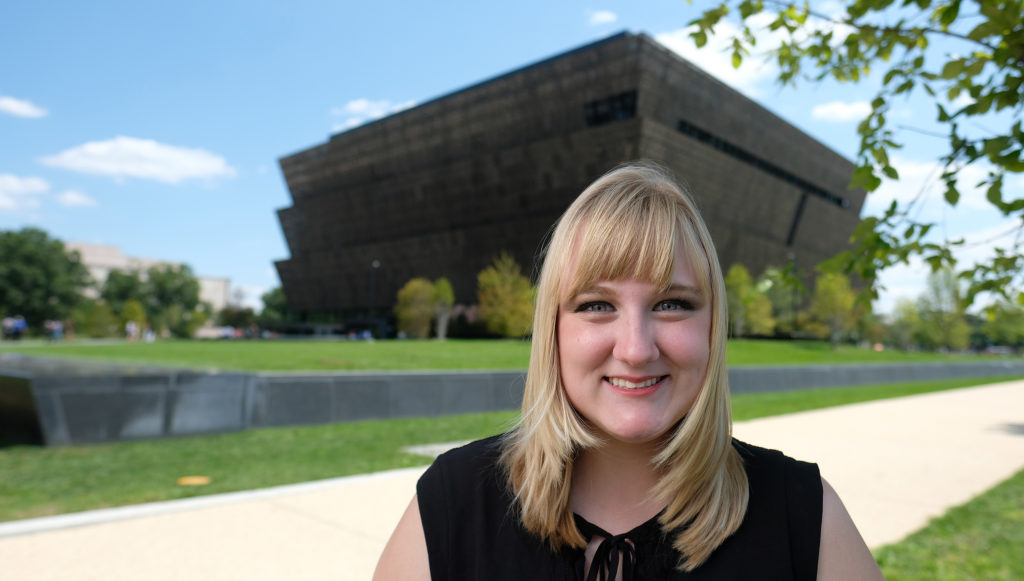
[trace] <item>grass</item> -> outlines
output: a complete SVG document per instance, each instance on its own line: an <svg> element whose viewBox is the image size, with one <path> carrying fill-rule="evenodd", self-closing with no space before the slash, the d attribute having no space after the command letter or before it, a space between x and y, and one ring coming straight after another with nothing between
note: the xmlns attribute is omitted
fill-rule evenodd
<svg viewBox="0 0 1024 581"><path fill-rule="evenodd" d="M161 341L153 344L117 342L104 343L18 344L7 343L0 346L3 351L50 357L76 358L193 368L250 371L293 370L341 370L526 369L530 346L528 341L515 340L381 341L314 341L282 340L278 341ZM802 341L733 340L729 342L728 364L735 366L749 365L867 363L945 361L978 358L969 356L928 353L909 353L891 350L879 352L848 346L832 349L826 342Z"/></svg>
<svg viewBox="0 0 1024 581"><path fill-rule="evenodd" d="M924 528L900 542L880 548L873 553L888 581L912 581L921 580L938 581L1005 580L1024 580L1024 469L987 492L933 520Z"/></svg>
<svg viewBox="0 0 1024 581"><path fill-rule="evenodd" d="M0 449L0 521L36 517L99 508L256 488L426 464L429 459L400 452L401 447L417 444L475 439L506 430L517 417L516 411L431 418L372 421L317 426L264 429L198 437L85 446L51 448L18 446ZM869 400L979 384L996 379L960 379L945 381L800 391L772 394L745 394L734 397L734 413L739 420ZM212 483L199 487L178 486L177 478L190 475L209 476Z"/></svg>
<svg viewBox="0 0 1024 581"><path fill-rule="evenodd" d="M740 394L732 398L733 417L736 422L764 417L883 399L902 397L1016 379L1021 379L1015 376L975 378L953 378L949 379L860 386L813 389L784 392Z"/></svg>

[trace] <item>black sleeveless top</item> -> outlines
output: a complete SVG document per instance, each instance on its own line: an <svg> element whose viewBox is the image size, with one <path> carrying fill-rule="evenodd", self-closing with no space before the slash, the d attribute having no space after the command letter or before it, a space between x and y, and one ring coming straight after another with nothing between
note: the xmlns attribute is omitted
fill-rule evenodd
<svg viewBox="0 0 1024 581"><path fill-rule="evenodd" d="M680 558L655 518L607 542L604 551L614 558L634 561L624 564L636 581L689 579L740 580L812 580L816 578L822 507L822 486L817 466L788 458L780 452L733 441L745 465L750 491L748 508L741 527L720 545L702 565L688 574L676 568ZM563 549L557 553L521 526L498 461L501 439L496 436L442 454L417 483L418 504L428 550L432 581L583 580L584 554L582 549ZM608 536L576 514L576 522L586 539L595 533ZM594 564L603 559L595 555Z"/></svg>

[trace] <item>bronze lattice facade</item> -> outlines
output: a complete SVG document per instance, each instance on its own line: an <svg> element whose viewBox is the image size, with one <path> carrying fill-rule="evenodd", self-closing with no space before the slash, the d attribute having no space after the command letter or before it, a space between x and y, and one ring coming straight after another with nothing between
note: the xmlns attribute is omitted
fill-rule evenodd
<svg viewBox="0 0 1024 581"><path fill-rule="evenodd" d="M390 307L399 288L412 277L449 278L459 303L475 303L476 274L506 250L531 274L543 240L555 220L587 184L624 160L650 159L665 165L690 186L707 222L724 268L739 261L756 276L767 266L794 263L806 269L845 248L858 219L865 192L848 190L852 163L644 35L623 33L554 57L331 137L327 142L279 160L294 204L277 212L292 257L275 263L290 306L300 312L346 314Z"/></svg>

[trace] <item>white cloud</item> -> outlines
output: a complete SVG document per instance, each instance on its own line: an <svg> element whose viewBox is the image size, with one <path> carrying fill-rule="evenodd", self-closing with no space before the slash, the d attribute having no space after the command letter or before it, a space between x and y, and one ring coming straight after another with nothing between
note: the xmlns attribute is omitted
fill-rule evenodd
<svg viewBox="0 0 1024 581"><path fill-rule="evenodd" d="M706 45L698 49L689 34L696 28L689 27L655 35L656 40L679 55L728 85L750 97L755 97L761 94L763 85L777 78L777 66L760 55L753 54L746 57L740 69L732 67L731 39L740 32L731 22L722 21L717 26L715 35L709 37ZM764 27L769 20L763 17L771 15L757 15L750 20L752 30L757 38L757 47L769 47L777 45L773 40L776 36ZM757 61L755 67L753 61Z"/></svg>
<svg viewBox="0 0 1024 581"><path fill-rule="evenodd" d="M417 102L412 100L400 103L394 103L388 100L372 100L361 98L350 101L339 107L335 107L330 110L330 114L335 117L343 117L341 121L332 125L332 130L337 132L347 130L372 120L378 119L414 106Z"/></svg>
<svg viewBox="0 0 1024 581"><path fill-rule="evenodd" d="M871 105L866 101L860 101L849 103L838 101L833 101L820 105L816 106L812 109L811 114L813 118L829 122L840 122L859 121L868 116L871 112Z"/></svg>
<svg viewBox="0 0 1024 581"><path fill-rule="evenodd" d="M595 26L617 22L618 16L613 12L605 10L598 10L590 13L588 21L590 25Z"/></svg>
<svg viewBox="0 0 1024 581"><path fill-rule="evenodd" d="M986 198L986 188L977 186L988 176L989 167L980 162L960 169L957 174L960 197L955 208L949 207L944 198L945 186L941 179L942 167L937 161L916 160L893 156L890 161L899 174L899 180L884 180L878 190L867 195L863 215L881 215L893 200L903 205L918 200L912 214L913 218L920 221L934 221L947 219L955 211L962 220L964 212L991 212L993 208ZM1018 192L1024 188L1024 178L1016 179L1010 178L1004 184L1004 192Z"/></svg>
<svg viewBox="0 0 1024 581"><path fill-rule="evenodd" d="M222 177L233 177L237 171L228 164L224 158L208 151L167 145L155 141L122 136L113 139L87 143L41 159L42 164L86 173L106 175L119 179L130 177L154 180L172 184L189 179Z"/></svg>
<svg viewBox="0 0 1024 581"><path fill-rule="evenodd" d="M268 292L270 288L265 286L244 284L234 284L232 287L232 299L237 302L242 307L252 308L255 312L259 312L263 309L262 295Z"/></svg>
<svg viewBox="0 0 1024 581"><path fill-rule="evenodd" d="M4 113L18 117L27 118L40 118L48 115L48 110L38 106L31 102L10 97L0 95L0 113Z"/></svg>
<svg viewBox="0 0 1024 581"><path fill-rule="evenodd" d="M27 208L37 207L39 203L38 195L44 194L50 190L50 184L41 178L33 177L22 178L11 174L0 174L0 209L12 211Z"/></svg>
<svg viewBox="0 0 1024 581"><path fill-rule="evenodd" d="M87 195L76 190L67 190L58 195L57 199L60 204L67 207L93 207L98 205L94 199Z"/></svg>

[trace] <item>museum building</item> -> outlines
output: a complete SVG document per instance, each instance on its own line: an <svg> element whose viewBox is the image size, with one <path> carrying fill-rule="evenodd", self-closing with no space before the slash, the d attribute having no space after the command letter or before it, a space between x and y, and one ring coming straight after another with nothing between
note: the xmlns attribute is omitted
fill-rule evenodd
<svg viewBox="0 0 1024 581"><path fill-rule="evenodd" d="M555 220L590 182L622 162L646 158L662 164L688 185L711 231L723 269L741 262L756 276L766 267L794 264L804 271L845 248L858 220L865 192L848 188L854 164L643 34L620 33L335 135L324 143L280 159L293 204L277 212L291 257L275 263L290 308L302 314L326 313L349 318L371 310L389 312L398 290L412 277L449 278L459 304L475 303L476 275L503 251L511 254L533 276L541 247Z"/></svg>

